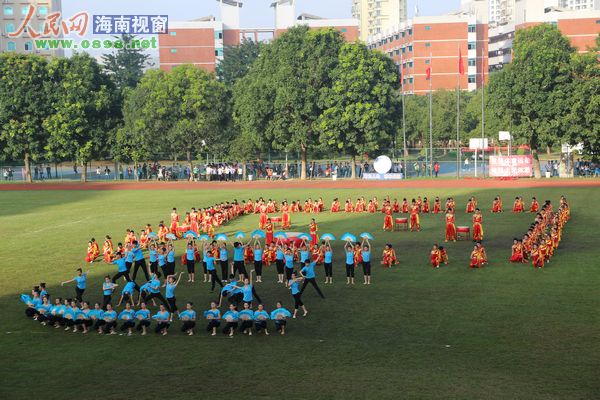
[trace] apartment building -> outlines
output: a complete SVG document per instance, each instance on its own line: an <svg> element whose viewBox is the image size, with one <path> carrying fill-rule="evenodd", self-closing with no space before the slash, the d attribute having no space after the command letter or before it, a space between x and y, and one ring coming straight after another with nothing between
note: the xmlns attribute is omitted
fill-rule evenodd
<svg viewBox="0 0 600 400"><path fill-rule="evenodd" d="M360 27L360 39L366 42L370 36L376 35L389 30L394 29L407 20L407 0L352 0L352 16L359 21Z"/></svg>

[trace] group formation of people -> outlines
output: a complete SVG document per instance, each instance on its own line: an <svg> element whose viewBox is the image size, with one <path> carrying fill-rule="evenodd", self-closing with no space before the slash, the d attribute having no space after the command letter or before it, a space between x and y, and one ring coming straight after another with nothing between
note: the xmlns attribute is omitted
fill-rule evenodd
<svg viewBox="0 0 600 400"><path fill-rule="evenodd" d="M534 268L543 268L546 263L549 263L562 238L563 227L570 219L570 209L567 201L565 197L561 196L558 209L554 212L552 202L547 199L539 210L535 210L536 215L534 220L527 231L521 239L514 238L509 261L516 263L528 263L530 260ZM538 202L533 197L533 201Z"/></svg>

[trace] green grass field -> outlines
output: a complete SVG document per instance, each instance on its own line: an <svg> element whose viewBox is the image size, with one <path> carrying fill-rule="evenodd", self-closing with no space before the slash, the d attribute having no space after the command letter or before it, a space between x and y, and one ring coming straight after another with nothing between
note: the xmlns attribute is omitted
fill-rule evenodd
<svg viewBox="0 0 600 400"><path fill-rule="evenodd" d="M490 215L489 208L497 190L339 190L317 191L277 189L262 192L238 191L42 191L0 192L0 264L3 277L0 281L0 398L90 399L159 398L184 399L233 396L249 398L488 399L587 399L600 398L600 340L598 249L599 208L594 205L598 188L500 190L506 205L517 195L556 202L563 193L569 198L573 219L567 224L561 246L545 270L508 263L512 238L523 234L533 219L533 215ZM75 269L83 264L87 239L111 234L118 242L128 226L137 229L168 217L171 206L183 210L234 198L272 197L280 200L322 196L328 206L333 197L383 196L388 194L399 198L456 196L459 207L457 224L470 224L470 216L463 214L467 196L476 195L484 212L485 242L491 265L481 270L467 269L471 242L449 243L450 266L432 271L427 255L433 242L443 242L443 216L422 215L423 232L381 232L383 215L318 215L321 233L372 232L375 236L373 285L363 286L360 272L355 287L346 287L341 244L335 245L334 285L320 285L327 298L322 301L310 286L303 297L310 316L288 321L288 335L217 337L206 336L202 321L195 337L184 336L175 322L168 336L109 336L75 334L44 327L25 317L18 295L44 280L53 296L72 296L73 286L61 288L58 282L72 278ZM275 282L274 266L266 272L257 290L269 310L279 298L290 308L294 305L289 292ZM201 312L212 298L207 283L187 284L184 278L176 293L180 305L190 298ZM86 296L91 301L101 300L101 276L116 269L99 262L93 265ZM379 264L382 245L393 242L401 264L391 270L383 270ZM257 228L257 215L240 218L220 230L226 233ZM293 230L306 231L310 216L292 215Z"/></svg>

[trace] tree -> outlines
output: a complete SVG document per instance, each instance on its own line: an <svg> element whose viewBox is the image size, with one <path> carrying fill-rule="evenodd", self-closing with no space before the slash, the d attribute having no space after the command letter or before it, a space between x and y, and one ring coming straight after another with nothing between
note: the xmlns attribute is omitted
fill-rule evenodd
<svg viewBox="0 0 600 400"><path fill-rule="evenodd" d="M49 134L48 143L46 148L49 159L72 159L80 164L83 168L81 178L84 183L87 179L87 163L99 155L106 148L107 134L114 129L119 119L119 110L115 108L115 102L116 89L110 79L103 73L101 68L94 58L86 54L76 54L70 58L57 58L52 60L48 66L50 90L49 99L52 111L43 124Z"/></svg>
<svg viewBox="0 0 600 400"><path fill-rule="evenodd" d="M245 76L254 62L259 56L261 49L264 45L259 42L256 42L245 38L239 45L225 47L224 52L224 59L217 65L216 72L218 79L229 87L232 87L237 81Z"/></svg>
<svg viewBox="0 0 600 400"><path fill-rule="evenodd" d="M428 123L429 118L428 111L428 100L426 96L408 95L405 98L405 118L407 142L410 142L410 147L415 147L418 145L422 145L426 142L425 135L428 137L429 126Z"/></svg>
<svg viewBox="0 0 600 400"><path fill-rule="evenodd" d="M32 182L30 165L31 161L42 157L47 135L43 127L44 118L48 115L49 105L46 94L47 73L45 60L39 56L21 55L10 53L0 54L0 108L0 147L4 155L16 160L21 158L24 162L27 182Z"/></svg>
<svg viewBox="0 0 600 400"><path fill-rule="evenodd" d="M246 76L239 81L234 94L234 117L242 130L247 134L253 136L265 135L265 143L270 143L274 149L300 152L302 164L301 179L306 179L306 165L308 152L319 147L318 120L324 109L323 98L324 89L332 86L332 72L338 64L338 54L345 40L338 31L331 29L310 30L304 25L289 30L264 49Z"/></svg>
<svg viewBox="0 0 600 400"><path fill-rule="evenodd" d="M382 144L391 144L393 135L397 129L394 116L399 112L398 90L399 86L399 78L396 67L392 60L381 53L369 50L363 43L344 44L339 53L339 63L332 73L332 86L323 90L323 102L326 107L319 118L317 127L321 141L327 144L332 150L352 155L352 178L356 178L356 156L378 150Z"/></svg>
<svg viewBox="0 0 600 400"><path fill-rule="evenodd" d="M144 50L131 45L133 41L139 40L135 35L124 34L119 37L115 37L115 43L122 43L122 46L117 48L115 53L107 54L102 55L102 60L104 67L109 73L109 75L119 90L123 90L128 87L133 88L139 83L144 73L144 68L148 65L148 61L150 57Z"/></svg>
<svg viewBox="0 0 600 400"><path fill-rule="evenodd" d="M489 88L490 102L497 113L510 115L513 124L512 132L514 137L529 143L532 151L534 174L536 178L542 177L538 155L539 149L559 142L564 130L564 124L568 110L568 102L569 96L567 91L571 77L570 68L571 55L575 52L567 38L563 36L557 28L547 23L530 28L518 30L513 45L514 56L512 64L507 65L504 69L490 76Z"/></svg>

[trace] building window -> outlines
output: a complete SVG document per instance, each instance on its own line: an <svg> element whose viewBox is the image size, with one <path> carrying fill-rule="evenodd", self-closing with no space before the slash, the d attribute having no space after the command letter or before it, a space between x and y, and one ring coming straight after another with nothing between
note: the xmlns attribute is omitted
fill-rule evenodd
<svg viewBox="0 0 600 400"><path fill-rule="evenodd" d="M24 6L21 11L22 15L27 15L29 11L29 6Z"/></svg>
<svg viewBox="0 0 600 400"><path fill-rule="evenodd" d="M175 31L171 31L168 33L172 36L176 36L177 34L177 32Z"/></svg>
<svg viewBox="0 0 600 400"><path fill-rule="evenodd" d="M468 83L476 83L476 76L474 75L469 75L468 78Z"/></svg>
<svg viewBox="0 0 600 400"><path fill-rule="evenodd" d="M398 49L395 50L395 55L399 55L400 54L400 50Z"/></svg>
<svg viewBox="0 0 600 400"><path fill-rule="evenodd" d="M401 33L401 37L404 38L405 37L405 33L403 30Z"/></svg>
<svg viewBox="0 0 600 400"><path fill-rule="evenodd" d="M48 13L48 7L46 6L40 6L38 9L38 11L39 15L46 16Z"/></svg>
<svg viewBox="0 0 600 400"><path fill-rule="evenodd" d="M173 53L177 53L177 49L171 49L170 52Z"/></svg>
<svg viewBox="0 0 600 400"><path fill-rule="evenodd" d="M425 26L425 30L427 31L431 30L431 26Z"/></svg>
<svg viewBox="0 0 600 400"><path fill-rule="evenodd" d="M215 56L218 57L222 57L223 55L223 49L216 49L215 52Z"/></svg>
<svg viewBox="0 0 600 400"><path fill-rule="evenodd" d="M403 54L405 54L406 50L407 49L403 47L402 49L401 49Z"/></svg>
<svg viewBox="0 0 600 400"><path fill-rule="evenodd" d="M25 43L24 46L25 51L31 51L33 50L33 46L31 41L29 41Z"/></svg>
<svg viewBox="0 0 600 400"><path fill-rule="evenodd" d="M475 50L476 48L476 43L474 42L469 42L468 45L468 50Z"/></svg>
<svg viewBox="0 0 600 400"><path fill-rule="evenodd" d="M411 52L413 51L413 46L411 45L408 46L408 51Z"/></svg>
<svg viewBox="0 0 600 400"><path fill-rule="evenodd" d="M6 33L10 33L15 31L15 28L13 23L7 23L6 26Z"/></svg>
<svg viewBox="0 0 600 400"><path fill-rule="evenodd" d="M413 77L409 78L409 83L412 84L413 82L413 78L411 78Z"/></svg>
<svg viewBox="0 0 600 400"><path fill-rule="evenodd" d="M476 31L476 26L474 25L468 25L468 32L471 33L475 33Z"/></svg>
<svg viewBox="0 0 600 400"><path fill-rule="evenodd" d="M12 16L13 14L13 8L9 6L5 6L3 10L4 15L8 16Z"/></svg>
<svg viewBox="0 0 600 400"><path fill-rule="evenodd" d="M409 29L408 30L408 35L412 35L412 28L411 28Z"/></svg>
<svg viewBox="0 0 600 400"><path fill-rule="evenodd" d="M215 39L222 39L223 37L223 33L220 31L215 31Z"/></svg>
<svg viewBox="0 0 600 400"><path fill-rule="evenodd" d="M600 24L600 20L596 20L596 24Z"/></svg>
<svg viewBox="0 0 600 400"><path fill-rule="evenodd" d="M341 28L341 32L344 33L346 33L347 32L347 28Z"/></svg>
<svg viewBox="0 0 600 400"><path fill-rule="evenodd" d="M468 66L476 66L476 60L474 59L469 59L468 62Z"/></svg>
<svg viewBox="0 0 600 400"><path fill-rule="evenodd" d="M430 64L430 60L428 59L426 59L425 62L426 65L429 65Z"/></svg>
<svg viewBox="0 0 600 400"><path fill-rule="evenodd" d="M411 61L408 62L408 67L411 68L413 67L413 62Z"/></svg>
<svg viewBox="0 0 600 400"><path fill-rule="evenodd" d="M432 45L428 42L426 42L425 45L426 48L428 48Z"/></svg>
<svg viewBox="0 0 600 400"><path fill-rule="evenodd" d="M399 40L399 34L396 34L395 36L395 40Z"/></svg>
<svg viewBox="0 0 600 400"><path fill-rule="evenodd" d="M16 43L14 42L8 42L7 45L7 50L10 51L16 51Z"/></svg>

